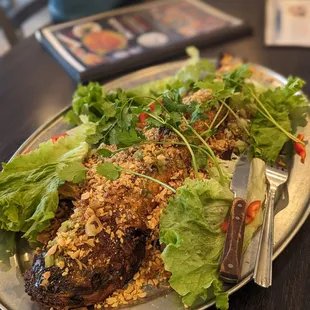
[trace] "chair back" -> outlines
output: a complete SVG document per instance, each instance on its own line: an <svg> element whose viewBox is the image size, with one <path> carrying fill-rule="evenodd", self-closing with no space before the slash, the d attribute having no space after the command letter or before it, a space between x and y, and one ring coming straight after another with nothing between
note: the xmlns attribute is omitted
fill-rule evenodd
<svg viewBox="0 0 310 310"><path fill-rule="evenodd" d="M10 45L12 46L18 43L19 39L15 31L15 28L13 23L8 17L6 14L6 13L2 7L0 7L0 26L4 32L4 34Z"/></svg>
<svg viewBox="0 0 310 310"><path fill-rule="evenodd" d="M0 6L0 26L3 30L6 38L10 45L12 46L18 43L23 37L21 29L22 24L28 19L30 18L40 10L47 6L48 0L34 0L17 9L13 8L10 11L8 16L7 12Z"/></svg>

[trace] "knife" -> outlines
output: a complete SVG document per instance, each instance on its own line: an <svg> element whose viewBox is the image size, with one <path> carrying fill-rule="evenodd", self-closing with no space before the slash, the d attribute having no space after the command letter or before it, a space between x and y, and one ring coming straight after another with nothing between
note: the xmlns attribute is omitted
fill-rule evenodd
<svg viewBox="0 0 310 310"><path fill-rule="evenodd" d="M225 243L220 270L220 277L224 282L233 283L238 282L241 269L241 258L245 224L247 203L246 201L248 181L251 163L248 158L248 151L245 151L238 161L231 182L230 189L234 194L234 199L232 204L230 216L228 224Z"/></svg>

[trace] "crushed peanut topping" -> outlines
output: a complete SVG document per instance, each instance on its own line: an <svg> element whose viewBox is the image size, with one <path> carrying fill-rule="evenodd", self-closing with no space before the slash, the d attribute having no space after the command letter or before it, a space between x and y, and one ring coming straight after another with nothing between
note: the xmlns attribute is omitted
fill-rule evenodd
<svg viewBox="0 0 310 310"><path fill-rule="evenodd" d="M54 239L48 242L46 255L55 257L55 265L61 269L63 277L75 275L87 268L92 270L108 268L113 265L112 254L117 255L117 251L124 250L128 244L128 231L133 228L143 232L146 236L145 255L138 271L128 283L121 289L116 290L102 303L95 305L95 309L110 308L115 308L121 305L126 305L147 296L151 288L163 289L168 287L170 273L165 271L159 244L159 225L160 217L172 192L159 184L138 176L122 171L120 177L112 181L96 173L96 166L105 162L110 162L123 168L147 175L165 183L175 189L183 185L185 178L194 178L195 174L191 166L191 157L186 147L176 144L181 142L173 132L165 132L161 129L153 128L144 132L149 143L143 144L117 152L111 158L103 158L95 154L91 155L84 164L88 169L86 182L78 187L79 199L74 201L74 212L68 220L62 223ZM233 148L240 134L234 125L235 119L227 115L224 107L217 117L226 119L226 123L218 126L216 134L208 139L208 143L218 157ZM193 100L201 104L212 98L212 91L208 89L198 91L183 98L183 103L190 104ZM198 120L192 126L199 132L207 131L217 112L211 108L205 120ZM209 178L206 170L201 168L198 175L203 178ZM109 150L116 151L116 146L103 146ZM181 126L181 131L188 130L185 121ZM119 276L119 281L129 281L125 277ZM231 128L227 132L227 123L231 124ZM210 160L209 165L214 165Z"/></svg>

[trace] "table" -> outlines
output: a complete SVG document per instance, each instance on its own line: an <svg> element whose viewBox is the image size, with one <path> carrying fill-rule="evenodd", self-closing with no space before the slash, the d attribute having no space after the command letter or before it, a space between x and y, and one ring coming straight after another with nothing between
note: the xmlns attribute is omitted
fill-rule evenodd
<svg viewBox="0 0 310 310"><path fill-rule="evenodd" d="M47 54L32 36L22 42L0 60L0 161L7 161L22 142L35 130L69 104L76 85L55 60ZM273 286L267 290L250 283L230 297L230 309L237 310L293 310L303 310L310 309L310 299L308 292L310 285L310 271L309 267L310 247L310 235L306 233L310 228L309 218L302 228L289 245L274 263L274 271ZM284 75L298 75L309 83L304 90L310 95L310 53L308 49L296 48L289 48L265 47L263 41L264 29L264 0L208 0L210 4L236 16L246 20L253 26L254 31L253 35L202 50L204 56L215 56L221 51L227 51L253 62L264 65Z"/></svg>

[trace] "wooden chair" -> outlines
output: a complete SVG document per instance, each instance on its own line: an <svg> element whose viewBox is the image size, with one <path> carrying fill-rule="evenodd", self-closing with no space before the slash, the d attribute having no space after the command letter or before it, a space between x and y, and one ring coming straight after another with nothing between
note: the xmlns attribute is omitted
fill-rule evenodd
<svg viewBox="0 0 310 310"><path fill-rule="evenodd" d="M11 46L17 44L23 37L21 29L22 24L33 15L43 8L47 6L48 0L35 0L18 9L15 10L15 2L13 1L12 9L7 11L0 7L0 26L3 30L6 38Z"/></svg>

